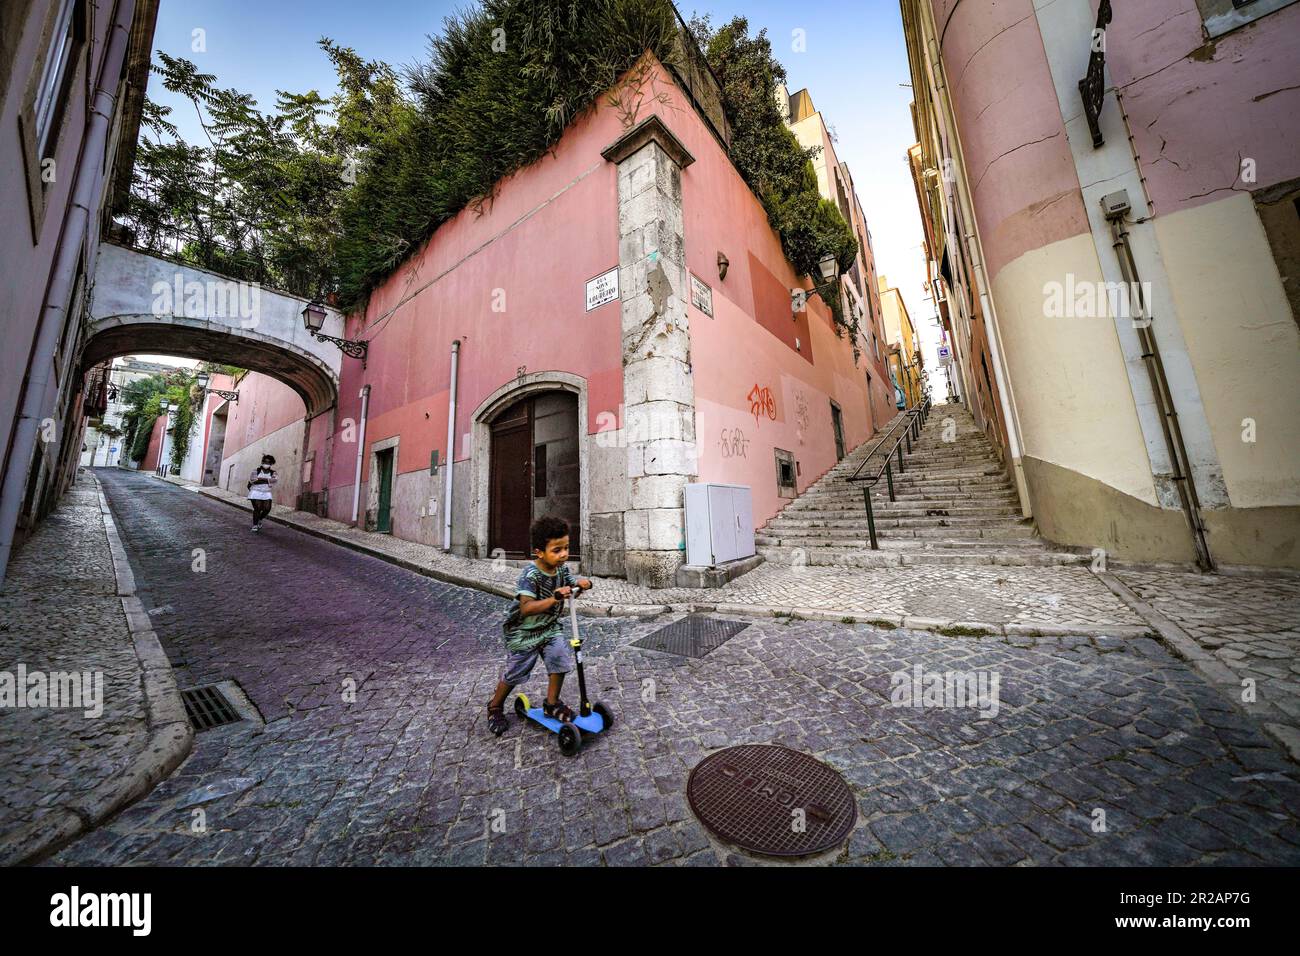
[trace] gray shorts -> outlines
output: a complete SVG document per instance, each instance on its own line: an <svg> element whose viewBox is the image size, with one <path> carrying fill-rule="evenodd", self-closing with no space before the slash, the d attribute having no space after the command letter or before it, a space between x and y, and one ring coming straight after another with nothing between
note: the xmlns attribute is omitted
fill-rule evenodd
<svg viewBox="0 0 1300 956"><path fill-rule="evenodd" d="M552 638L532 649L523 651L508 651L505 671L501 680L512 686L524 683L539 658L544 660L548 674L567 674L573 669L573 657L571 648L563 632L555 634Z"/></svg>

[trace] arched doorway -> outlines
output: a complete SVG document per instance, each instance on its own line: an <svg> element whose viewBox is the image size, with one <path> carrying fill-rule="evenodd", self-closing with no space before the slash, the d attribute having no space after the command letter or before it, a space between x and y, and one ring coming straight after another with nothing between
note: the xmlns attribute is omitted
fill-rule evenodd
<svg viewBox="0 0 1300 956"><path fill-rule="evenodd" d="M570 523L570 559L579 560L582 550L581 503L581 448L579 424L579 395L567 390L553 389L525 394L497 412L487 423L489 431L488 522L488 553L503 552L507 558L526 558L530 555L529 528L534 520L549 513Z"/></svg>

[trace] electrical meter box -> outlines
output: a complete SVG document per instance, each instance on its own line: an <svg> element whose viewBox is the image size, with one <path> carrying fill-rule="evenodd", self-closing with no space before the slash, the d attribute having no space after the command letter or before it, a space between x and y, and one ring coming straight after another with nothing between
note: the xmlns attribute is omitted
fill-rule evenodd
<svg viewBox="0 0 1300 956"><path fill-rule="evenodd" d="M701 567L715 566L755 555L755 547L751 490L749 486L712 483L691 483L685 489L686 535L686 565Z"/></svg>

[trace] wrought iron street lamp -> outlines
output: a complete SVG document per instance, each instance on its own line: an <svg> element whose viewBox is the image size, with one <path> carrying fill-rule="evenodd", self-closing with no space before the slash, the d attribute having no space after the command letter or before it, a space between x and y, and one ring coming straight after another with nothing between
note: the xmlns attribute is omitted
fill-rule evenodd
<svg viewBox="0 0 1300 956"><path fill-rule="evenodd" d="M344 354L361 359L364 369L368 348L368 342L364 340L349 340L329 335L321 332L326 315L323 305L313 299L304 309L302 313L305 329L318 340L324 342L330 342L338 346Z"/></svg>
<svg viewBox="0 0 1300 956"><path fill-rule="evenodd" d="M825 301L825 291L837 282L839 273L838 260L834 254L828 253L818 261L818 269L824 281L808 290L795 288L791 290L792 306L792 313L798 313L803 309L807 299L813 295L821 295Z"/></svg>
<svg viewBox="0 0 1300 956"><path fill-rule="evenodd" d="M231 391L213 388L209 388L210 375L206 372L199 372L196 377L196 381L200 389L205 393L215 394L231 402L236 403L238 402L239 395L238 391Z"/></svg>

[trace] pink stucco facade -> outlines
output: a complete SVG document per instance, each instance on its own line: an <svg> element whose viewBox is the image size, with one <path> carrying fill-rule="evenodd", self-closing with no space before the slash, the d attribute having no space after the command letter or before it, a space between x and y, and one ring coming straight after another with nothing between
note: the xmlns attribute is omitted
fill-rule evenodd
<svg viewBox="0 0 1300 956"><path fill-rule="evenodd" d="M1148 0L1113 4L1114 18L1107 30L1106 64L1110 85L1120 89L1139 164L1157 215L1219 200L1234 190L1256 191L1295 179L1300 173L1300 64L1295 41L1300 34L1300 4L1293 4L1214 40L1206 38L1196 0ZM1029 251L1089 231L1078 179L1032 0L931 0L936 23L942 24L942 51L990 274ZM1255 181L1242 182L1242 159L1255 160Z"/></svg>
<svg viewBox="0 0 1300 956"><path fill-rule="evenodd" d="M468 208L443 226L374 292L364 310L348 317L347 336L369 341L367 361L343 360L337 409L305 424L303 493L335 519L351 521L364 386L370 387L361 460L363 511L376 446L392 448L396 483L393 534L437 542L430 498L441 494L440 478L429 477L432 453L445 462L452 344L460 343L455 427L454 541L458 550L486 551L471 529L487 502L469 499L473 469L492 454L490 447L475 447L488 397L509 395L513 381L545 371L581 383L585 455L596 456L598 432L623 425L625 358L619 299L586 310L586 282L620 266L618 167L601 153L627 131L617 111L602 100L595 109L575 120L551 153L505 180L482 210ZM686 268L712 291L712 316L688 303L689 359L694 393L696 480L750 485L758 526L785 504L778 491L774 450L791 452L797 462L801 491L836 462L831 402L842 411L844 448L851 451L894 414L887 371L865 353L855 365L851 342L835 335L827 308L815 298L802 313L791 313L789 289L801 285L758 203L706 123L679 91L668 72L656 65L654 83L664 100L648 99L636 121L656 113L693 159L681 172L680 201ZM241 402L230 412L226 460L301 419L304 407L285 386L252 373L240 380ZM626 483L614 467L590 465L590 512L609 510ZM731 262L725 280L718 278L718 252Z"/></svg>

